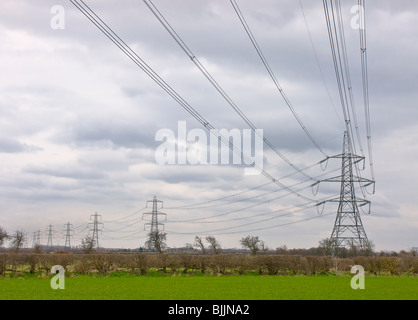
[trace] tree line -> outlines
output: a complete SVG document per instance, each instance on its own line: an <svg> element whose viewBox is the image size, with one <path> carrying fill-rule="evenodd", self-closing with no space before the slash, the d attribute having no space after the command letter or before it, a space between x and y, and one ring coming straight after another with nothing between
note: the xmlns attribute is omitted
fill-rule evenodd
<svg viewBox="0 0 418 320"><path fill-rule="evenodd" d="M409 254L417 256L418 252L412 250L409 252L403 250L399 252L388 251L374 252L374 246L372 242L370 248L366 250L359 250L355 245L345 248L338 248L336 251L333 241L328 238L319 241L318 246L309 248L288 249L285 245L273 249L269 248L259 236L254 236L248 235L239 240L241 247L252 255L275 253L276 254L291 255L314 256L336 256L343 258L361 256L400 256ZM220 254L224 251L218 239L214 235L209 235L205 237L195 236L194 242L191 246L203 254ZM19 252L26 240L26 236L24 230L18 230L9 235L5 229L0 226L0 247L2 247L8 240L11 252ZM166 252L167 248L166 239L166 233L159 230L148 232L148 238L144 246L146 251L156 252L161 254ZM97 245L91 236L87 236L81 240L80 252L90 254L99 251L103 251L104 249L98 250ZM36 244L32 251L41 252L41 246Z"/></svg>

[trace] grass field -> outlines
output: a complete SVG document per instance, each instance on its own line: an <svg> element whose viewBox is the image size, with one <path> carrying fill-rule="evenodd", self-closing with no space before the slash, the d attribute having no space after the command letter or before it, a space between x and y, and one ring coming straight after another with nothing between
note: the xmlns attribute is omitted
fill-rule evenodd
<svg viewBox="0 0 418 320"><path fill-rule="evenodd" d="M51 278L23 277L0 278L0 299L27 300L53 300L57 299L86 300L202 300L292 300L360 300L364 299L377 300L418 300L418 277L365 277L365 289L353 290L350 285L351 277L341 276L302 276L298 277L286 276L205 276L135 276L131 275L99 277L85 275L74 277L66 277L65 282L65 289L53 290L50 285Z"/></svg>

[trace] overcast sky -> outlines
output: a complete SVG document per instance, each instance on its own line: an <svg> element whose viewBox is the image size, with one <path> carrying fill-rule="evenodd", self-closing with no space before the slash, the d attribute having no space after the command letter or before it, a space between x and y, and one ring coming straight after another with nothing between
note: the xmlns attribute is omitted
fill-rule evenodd
<svg viewBox="0 0 418 320"><path fill-rule="evenodd" d="M185 121L188 130L205 128L125 55L68 1L48 0L2 0L0 4L0 164L0 225L11 232L22 229L28 234L28 246L32 245L32 233L40 229L44 245L47 241L47 227L51 224L55 230L53 243L64 245L63 228L68 221L74 228L73 245L78 245L88 233L90 216L96 212L102 216L101 246L135 248L144 244L149 216L141 216L151 210L149 201L155 195L164 202L165 224L168 246L177 247L193 242L195 236L215 235L224 247L239 247L239 239L247 235L258 235L269 247L310 248L331 234L336 212L335 203L313 208L315 201L339 196L339 183L321 183L315 196L309 186L314 181L299 173L265 146L263 166L271 175L298 192L299 196L272 183L263 175L246 176L242 165L160 165L154 157L161 142L154 140L159 129L169 129L177 133L178 121ZM417 191L418 171L418 118L416 81L418 74L418 2L412 1L367 0L366 24L372 140L376 185L376 194L364 193L372 203L371 214L362 213L362 220L368 236L379 250L407 250L418 245ZM317 163L325 158L311 142L285 103L259 58L229 1L155 0L155 4L189 48L240 109L293 166L303 168L313 165L305 174L320 179L339 175L339 160L330 160L324 172ZM341 154L344 127L326 25L321 1L302 0L303 12L299 1L289 0L237 0L238 4L284 92L307 129L327 155ZM248 125L235 113L162 26L143 2L138 0L110 1L86 0L87 4L161 77L216 129L248 129ZM356 111L364 153L368 157L361 77L359 33L350 26L354 15L350 10L358 1L343 1L342 10ZM51 10L56 4L63 7L63 29L54 27L57 11ZM361 175L370 179L369 158ZM357 195L363 198L362 190L357 189Z"/></svg>

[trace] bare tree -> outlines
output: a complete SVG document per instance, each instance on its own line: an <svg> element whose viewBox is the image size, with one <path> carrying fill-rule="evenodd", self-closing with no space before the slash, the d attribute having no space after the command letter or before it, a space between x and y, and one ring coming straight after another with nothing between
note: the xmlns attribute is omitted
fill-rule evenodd
<svg viewBox="0 0 418 320"><path fill-rule="evenodd" d="M3 245L10 237L5 229L0 226L0 246L4 246Z"/></svg>
<svg viewBox="0 0 418 320"><path fill-rule="evenodd" d="M144 245L150 249L153 249L160 253L162 253L166 248L166 242L165 244L166 238L166 233L165 233L158 230L157 231L153 231L148 234L149 239L148 240Z"/></svg>
<svg viewBox="0 0 418 320"><path fill-rule="evenodd" d="M195 237L195 241L194 245L199 248L200 248L203 254L206 254L206 249L204 245L203 240L201 237L197 236Z"/></svg>
<svg viewBox="0 0 418 320"><path fill-rule="evenodd" d="M286 254L288 253L288 249L286 245L282 245L282 246L276 248L277 253L282 254Z"/></svg>
<svg viewBox="0 0 418 320"><path fill-rule="evenodd" d="M18 252L23 245L26 239L26 238L25 234L23 230L18 230L10 237L11 239L11 248L16 252Z"/></svg>
<svg viewBox="0 0 418 320"><path fill-rule="evenodd" d="M215 254L219 254L221 252L221 248L220 244L214 236L208 236L204 239L210 244L210 246Z"/></svg>
<svg viewBox="0 0 418 320"><path fill-rule="evenodd" d="M82 246L83 253L89 254L90 252L91 254L94 248L95 243L93 237L89 236L86 236L85 238L81 240L82 243L81 248Z"/></svg>
<svg viewBox="0 0 418 320"><path fill-rule="evenodd" d="M248 236L241 239L240 241L241 245L245 248L248 248L251 252L252 255L256 255L257 253L261 248L261 241L258 236L249 236L248 234Z"/></svg>
<svg viewBox="0 0 418 320"><path fill-rule="evenodd" d="M323 251L326 256L332 255L334 247L335 247L335 240L331 240L330 238L328 238L321 240L319 243L319 248Z"/></svg>

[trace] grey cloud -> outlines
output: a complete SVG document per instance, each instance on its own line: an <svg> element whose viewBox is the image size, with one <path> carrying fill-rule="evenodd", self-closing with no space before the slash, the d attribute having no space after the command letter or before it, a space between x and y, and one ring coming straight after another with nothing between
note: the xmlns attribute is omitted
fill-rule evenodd
<svg viewBox="0 0 418 320"><path fill-rule="evenodd" d="M98 180L103 179L107 177L107 175L99 170L95 169L74 168L70 167L59 167L55 168L47 167L43 167L29 166L23 169L23 172L28 173L39 175L43 175L56 177L61 178L67 178L79 180Z"/></svg>
<svg viewBox="0 0 418 320"><path fill-rule="evenodd" d="M8 138L0 137L0 153L30 153L37 152L42 150L42 148L33 145L29 145L12 138Z"/></svg>
<svg viewBox="0 0 418 320"><path fill-rule="evenodd" d="M215 166L155 166L154 151L159 143L154 141L156 131L161 128L176 130L178 120L186 120L188 129L203 127L126 57L69 2L63 3L66 13L66 30L52 30L49 25L51 14L49 10L57 2L52 0L28 1L3 0L0 5L0 30L15 47L2 46L0 63L8 67L10 77L2 77L0 94L5 97L0 108L2 133L5 138L0 139L1 155L17 161L10 171L6 164L0 187L11 209L21 204L22 215L30 216L42 212L42 206L35 208L22 202L59 206L71 203L88 211L96 205L117 208L141 204L155 193L164 200L171 200L183 205L203 199L208 201L265 181L262 177L242 178L243 168ZM416 0L391 1L381 0L367 3L368 48L372 129L379 196L372 198L372 214L379 218L379 227L392 218L404 224L412 222L403 217L403 209L417 207L407 182L416 180L411 165L415 157L414 139L407 139L414 131L417 117L415 81L416 77L417 31L413 24L418 8ZM228 1L154 0L156 4L200 60L255 125L264 131L265 136L293 162L302 167L322 159L286 107L254 50ZM239 4L281 85L304 123L319 143L330 155L340 153L343 127L337 121L335 112L341 112L321 2L302 1L323 72L337 110L332 109L315 60L298 1L240 0ZM245 124L210 85L141 1L132 0L110 1L85 1L180 94L217 129L246 128ZM262 234L275 245L277 241L286 241L287 246L317 244L319 234L329 234L334 218L329 217L328 224L296 225L279 233L275 228ZM350 29L350 3L344 3L343 7L353 84L360 126L364 126L359 60L358 33ZM274 176L283 177L293 170L265 148L265 163ZM39 142L45 140L45 153L33 153L37 147L30 145L34 134ZM321 185L319 196L338 192L337 185ZM64 152L47 166L42 161L54 152ZM42 67L48 67L48 59L53 56L54 63L46 74L37 64L42 59ZM389 144L396 129L412 126ZM8 31L21 31L22 38L11 40ZM382 231L375 228L376 244L385 237ZM409 150L410 158L405 159L402 152L387 153L396 147L396 151ZM294 196L284 202L277 201L276 206L296 202ZM80 78L92 80L76 87ZM49 79L55 73L65 72L61 77ZM392 245L405 248L405 240ZM27 51L26 39L35 45ZM310 237L300 235L310 227ZM293 176L289 183L293 182L304 177ZM311 175L322 173L317 167ZM66 157L77 160L67 163Z"/></svg>

